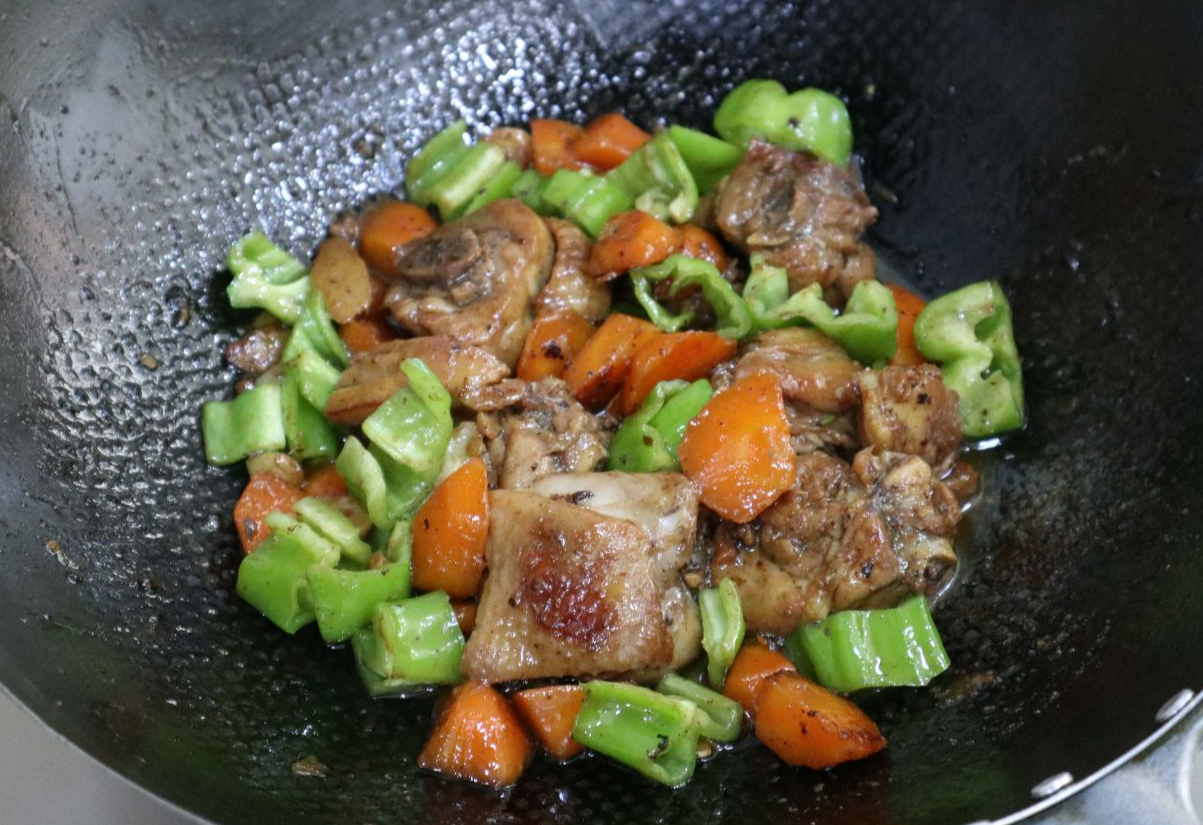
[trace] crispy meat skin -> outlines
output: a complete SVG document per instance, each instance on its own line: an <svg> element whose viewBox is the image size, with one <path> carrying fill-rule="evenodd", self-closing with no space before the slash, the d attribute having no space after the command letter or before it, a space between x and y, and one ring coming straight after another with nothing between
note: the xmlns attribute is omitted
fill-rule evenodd
<svg viewBox="0 0 1203 825"><path fill-rule="evenodd" d="M753 341L742 348L732 376L733 381L749 375L767 373L776 378L787 401L803 404L823 413L841 413L855 408L857 398L853 381L861 368L845 351L840 344L817 330L803 327L794 327L763 332Z"/></svg>
<svg viewBox="0 0 1203 825"><path fill-rule="evenodd" d="M857 375L855 381L862 402L859 420L859 436L863 445L890 451L917 455L933 467L942 470L950 466L962 441L962 422L956 393L945 386L940 370L930 363L917 366L890 366L879 372L865 370Z"/></svg>
<svg viewBox="0 0 1203 825"><path fill-rule="evenodd" d="M552 473L592 471L604 460L616 423L611 416L590 414L571 394L562 379L549 377L533 382L511 379L470 394L464 402L478 411L477 425L486 442L497 485L505 489L527 489L538 477Z"/></svg>
<svg viewBox="0 0 1203 825"><path fill-rule="evenodd" d="M586 234L569 221L556 218L545 218L555 241L555 255L551 275L536 300L536 308L540 311L572 310L593 323L600 323L608 313L611 303L610 286L587 275L586 268L592 245Z"/></svg>
<svg viewBox="0 0 1203 825"><path fill-rule="evenodd" d="M414 335L443 335L463 344L486 348L513 369L533 319L534 299L549 278L554 256L553 239L543 220L526 206L515 200L500 200L401 247L397 253L397 274L384 302L401 326Z"/></svg>
<svg viewBox="0 0 1203 825"><path fill-rule="evenodd" d="M874 276L876 266L873 251L859 240L864 230L876 220L877 211L870 203L856 177L847 169L804 153L795 153L755 139L742 160L717 190L714 207L716 223L727 240L750 254L763 253L768 263L788 270L791 292L813 283L819 283L830 298L848 297L857 283Z"/></svg>
<svg viewBox="0 0 1203 825"><path fill-rule="evenodd" d="M753 523L744 526L722 523L715 530L711 572L715 580L730 576L742 593L749 630L787 634L804 622L817 621L832 612L857 607L889 606L910 592L926 591L943 579L957 561L951 541L962 512L951 490L935 478L930 467L918 457L866 449L858 453L852 465L819 451L800 457L795 485Z"/></svg>
<svg viewBox="0 0 1203 825"><path fill-rule="evenodd" d="M673 659L673 638L663 616L664 609L650 556L650 539L646 530L630 521L600 514L583 507L522 491L498 490L490 493L491 526L486 554L488 572L480 600L476 626L465 651L462 666L468 678L491 682L555 677L616 675L669 665Z"/></svg>
<svg viewBox="0 0 1203 825"><path fill-rule="evenodd" d="M326 416L337 423L347 425L359 425L386 400L408 384L408 379L399 369L401 362L410 358L419 358L431 369L450 393L456 405L462 405L480 389L500 381L509 375L509 369L490 352L482 348L465 345L445 336L424 336L417 338L385 342L368 352L358 355L341 375L335 390L330 394L325 411Z"/></svg>

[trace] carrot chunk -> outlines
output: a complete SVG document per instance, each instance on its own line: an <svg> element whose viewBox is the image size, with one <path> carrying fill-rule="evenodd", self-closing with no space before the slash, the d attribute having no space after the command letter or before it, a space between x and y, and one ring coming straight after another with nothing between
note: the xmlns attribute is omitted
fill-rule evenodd
<svg viewBox="0 0 1203 825"><path fill-rule="evenodd" d="M540 174L550 175L560 168L579 169L581 165L573 156L569 148L570 143L582 132L580 127L562 120L546 119L531 120L530 129L534 167Z"/></svg>
<svg viewBox="0 0 1203 825"><path fill-rule="evenodd" d="M437 715L433 730L418 758L418 764L422 768L499 789L515 784L533 757L533 744L518 715L508 700L494 688L478 682L468 682L456 687Z"/></svg>
<svg viewBox="0 0 1203 825"><path fill-rule="evenodd" d="M769 677L779 672L792 672L796 670L792 662L784 655L768 647L758 639L744 644L736 655L728 671L722 693L727 697L740 703L750 717L755 718L759 696Z"/></svg>
<svg viewBox="0 0 1203 825"><path fill-rule="evenodd" d="M894 296L898 314L897 339L897 348L894 355L889 360L890 365L915 366L925 363L926 360L919 351L914 339L914 327L916 319L926 305L922 298L905 288L893 283L886 284Z"/></svg>
<svg viewBox="0 0 1203 825"><path fill-rule="evenodd" d="M584 690L578 685L556 685L519 691L512 696L513 704L544 748L552 757L560 761L566 761L582 752L585 748L572 737L573 726L584 700Z"/></svg>
<svg viewBox="0 0 1203 825"><path fill-rule="evenodd" d="M816 769L825 769L845 762L864 758L883 749L887 743L875 723L854 704L794 672L783 672L770 676L760 691L755 729L757 738L786 763Z"/></svg>
<svg viewBox="0 0 1203 825"><path fill-rule="evenodd" d="M563 376L571 392L586 407L592 410L601 409L619 393L629 373L633 355L642 344L659 333L659 329L649 322L622 314L614 314L609 316L581 348L569 364Z"/></svg>
<svg viewBox="0 0 1203 825"><path fill-rule="evenodd" d="M768 374L754 374L741 379L717 394L689 424L679 448L679 457L683 472L701 487L700 500L725 519L738 523L748 523L777 500L793 483L795 459L781 390L776 380Z"/></svg>
<svg viewBox="0 0 1203 825"><path fill-rule="evenodd" d="M374 207L364 218L361 224L359 243L359 254L374 269L387 275L395 275L395 250L412 240L427 235L437 227L437 223L430 213L418 205L394 200L386 200Z"/></svg>
<svg viewBox="0 0 1203 825"><path fill-rule="evenodd" d="M610 170L621 164L637 149L652 137L619 113L608 113L596 118L584 127L569 144L569 152L578 160L602 170Z"/></svg>
<svg viewBox="0 0 1203 825"><path fill-rule="evenodd" d="M304 495L310 497L328 498L346 496L348 491L344 480L334 463L330 463L306 474L306 479L302 482L301 489Z"/></svg>
<svg viewBox="0 0 1203 825"><path fill-rule="evenodd" d="M568 365L595 331L594 325L573 310L543 311L536 318L526 339L516 370L517 377L526 381L533 381L549 376L562 377Z"/></svg>
<svg viewBox="0 0 1203 825"><path fill-rule="evenodd" d="M681 235L675 228L640 210L632 210L611 216L605 224L592 248L587 269L590 275L601 280L610 280L634 268L658 263L681 250Z"/></svg>
<svg viewBox="0 0 1203 825"><path fill-rule="evenodd" d="M681 239L681 253L689 257L711 262L721 271L725 270L730 264L730 259L720 241L712 234L706 230L692 224L685 224L679 228Z"/></svg>
<svg viewBox="0 0 1203 825"><path fill-rule="evenodd" d="M248 554L270 535L270 529L262 522L272 511L279 511L291 514L293 505L306 495L301 489L285 481L273 472L263 471L252 475L235 505L233 513L236 527L244 552Z"/></svg>
<svg viewBox="0 0 1203 825"><path fill-rule="evenodd" d="M636 411L658 382L677 379L691 381L707 377L716 366L733 355L737 347L737 342L712 332L691 331L678 333L664 333L647 340L633 355L631 369L623 389L623 413L629 415Z"/></svg>
<svg viewBox="0 0 1203 825"><path fill-rule="evenodd" d="M392 330L385 321L360 317L339 325L338 332L344 343L352 355L370 351L381 344L396 338Z"/></svg>
<svg viewBox="0 0 1203 825"><path fill-rule="evenodd" d="M484 556L488 533L488 484L487 469L481 458L473 458L442 481L416 513L413 528L412 567L413 584L417 589L427 591L442 590L454 598L467 598L476 595L485 566Z"/></svg>

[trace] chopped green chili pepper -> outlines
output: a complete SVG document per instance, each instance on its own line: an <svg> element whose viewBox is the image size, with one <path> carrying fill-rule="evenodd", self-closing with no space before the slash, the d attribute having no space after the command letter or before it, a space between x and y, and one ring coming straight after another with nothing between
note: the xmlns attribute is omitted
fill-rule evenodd
<svg viewBox="0 0 1203 825"><path fill-rule="evenodd" d="M754 136L788 149L809 152L834 163L845 165L849 159L853 138L850 118L845 104L837 97L817 88L804 88L789 95L779 82L768 80L749 80L737 87L726 96L716 112L714 120L715 131L727 141L745 147Z"/></svg>
<svg viewBox="0 0 1203 825"><path fill-rule="evenodd" d="M444 221L454 220L463 214L471 200L501 172L506 162L505 154L500 147L487 143L478 143L470 146L447 172L433 184L429 191L430 201L436 205Z"/></svg>
<svg viewBox="0 0 1203 825"><path fill-rule="evenodd" d="M742 339L752 331L752 320L747 304L712 263L677 254L656 265L632 269L630 273L636 298L646 311L650 320L663 330L674 333L693 320L693 313L688 311L674 316L656 301L652 293L651 283L672 279L671 294L675 295L685 289L697 285L717 316L718 322L717 334L730 338Z"/></svg>
<svg viewBox="0 0 1203 825"><path fill-rule="evenodd" d="M1024 422L1024 399L1020 361L1012 329L1011 310L1000 285L995 281L983 281L962 288L932 301L920 313L914 325L915 342L924 356L940 364L945 384L957 392L965 435L972 437L991 436L1021 427Z"/></svg>
<svg viewBox="0 0 1203 825"><path fill-rule="evenodd" d="M698 189L691 173L676 145L667 132L662 132L636 150L621 164L607 174L607 178L626 192L634 201L635 207L662 220L669 220L678 224L687 222L693 215L698 203Z"/></svg>
<svg viewBox="0 0 1203 825"><path fill-rule="evenodd" d="M387 680L403 680L412 684L455 684L461 681L460 663L465 643L448 596L441 590L401 601L378 604L373 611L371 632L373 639L362 639L360 633L353 637L356 653L362 663L371 671Z"/></svg>
<svg viewBox="0 0 1203 825"><path fill-rule="evenodd" d="M550 179L532 169L523 170L511 188L511 196L521 201L538 214L544 215L549 214L549 210L543 199L543 194Z"/></svg>
<svg viewBox="0 0 1203 825"><path fill-rule="evenodd" d="M391 564L402 566L411 569L413 532L411 520L403 519L396 522L390 532L384 548L384 554Z"/></svg>
<svg viewBox="0 0 1203 825"><path fill-rule="evenodd" d="M373 443L395 461L410 468L421 477L435 479L439 473L452 431L451 397L434 374L420 359L406 359L399 367L409 380L408 385L389 398L362 423L363 432Z"/></svg>
<svg viewBox="0 0 1203 825"><path fill-rule="evenodd" d="M612 439L607 460L607 469L632 472L661 472L679 469L677 451L686 426L701 410L712 396L712 388L707 380L701 379L690 384L683 381L668 381L658 383L644 400L639 410L625 419Z"/></svg>
<svg viewBox="0 0 1203 825"><path fill-rule="evenodd" d="M320 411L324 410L330 395L336 387L341 372L313 350L304 350L288 364L290 370L296 373L300 395Z"/></svg>
<svg viewBox="0 0 1203 825"><path fill-rule="evenodd" d="M550 210L575 223L595 238L610 216L631 209L634 203L630 195L621 187L607 178L575 170L559 169L549 179L541 194L542 204L545 210Z"/></svg>
<svg viewBox="0 0 1203 825"><path fill-rule="evenodd" d="M722 687L729 669L743 642L746 628L739 593L731 579L722 579L717 588L699 590L699 605L703 629L702 645L708 659L707 674L710 684L717 689Z"/></svg>
<svg viewBox="0 0 1203 825"><path fill-rule="evenodd" d="M469 214L495 201L511 196L513 187L523 170L517 163L511 160L506 160L483 187L479 189L463 211L463 215Z"/></svg>
<svg viewBox="0 0 1203 825"><path fill-rule="evenodd" d="M887 287L876 281L863 281L856 286L845 308L839 315L823 300L821 287L816 283L808 286L788 297L788 280L784 270L765 264L754 256L752 272L744 288L744 298L756 329L771 329L804 322L839 342L851 356L868 366L884 361L893 355L897 345L897 311L893 295Z"/></svg>
<svg viewBox="0 0 1203 825"><path fill-rule="evenodd" d="M573 738L590 749L608 756L669 787L680 787L692 777L697 761L697 743L702 727L708 723L708 718L693 702L630 684L602 681L591 681L583 685L585 699L574 724Z"/></svg>
<svg viewBox="0 0 1203 825"><path fill-rule="evenodd" d="M700 131L681 126L675 125L668 129L669 137L677 148L694 179L700 193L704 194L712 190L719 181L733 170L742 158L745 150L741 147Z"/></svg>
<svg viewBox="0 0 1203 825"><path fill-rule="evenodd" d="M239 567L236 588L239 595L287 633L292 634L315 619L315 615L308 587L307 573L313 566L332 567L339 558L338 548L305 526L281 513L272 513L265 519L272 532L254 551L244 557Z"/></svg>
<svg viewBox="0 0 1203 825"><path fill-rule="evenodd" d="M381 530L391 530L395 522L412 514L434 487L433 479L424 478L406 466L399 464L374 445L366 448L356 437L348 437L335 463L352 495L363 503L373 524Z"/></svg>
<svg viewBox="0 0 1203 825"><path fill-rule="evenodd" d="M204 404L202 410L202 431L207 460L210 464L223 465L235 463L257 453L284 450L287 444L281 401L281 386L276 382L262 384L240 394L232 401L211 401Z"/></svg>
<svg viewBox="0 0 1203 825"><path fill-rule="evenodd" d="M228 265L234 277L227 289L227 297L234 308L258 308L265 309L286 324L293 324L301 315L303 303L310 290L310 282L307 267L278 247L261 232L255 232L245 236L235 243L228 254Z"/></svg>
<svg viewBox="0 0 1203 825"><path fill-rule="evenodd" d="M788 639L787 651L802 667L809 666L820 684L833 690L846 693L868 688L926 685L935 677L947 669L950 663L930 613L926 598L920 595L910 598L897 607L888 609L842 611L831 615L820 622L799 627Z"/></svg>
<svg viewBox="0 0 1203 825"><path fill-rule="evenodd" d="M361 538L358 527L345 514L326 499L311 497L306 497L293 505L293 511L299 520L333 543L339 548L342 558L361 565L367 565L371 554L371 546Z"/></svg>
<svg viewBox="0 0 1203 825"><path fill-rule="evenodd" d="M286 435L290 454L299 459L310 459L336 456L339 448L339 437L334 425L327 421L320 410L312 405L301 393L299 379L296 370L288 369L281 385L281 407Z"/></svg>
<svg viewBox="0 0 1203 825"><path fill-rule="evenodd" d="M310 567L306 575L310 598L322 638L329 643L345 641L371 621L374 610L378 604L406 598L410 590L410 572L408 566L390 565L376 570L341 570L320 566Z"/></svg>
<svg viewBox="0 0 1203 825"><path fill-rule="evenodd" d="M360 677L369 695L375 698L389 697L401 698L428 693L435 688L435 684L417 683L404 679L391 679L383 677L370 668L365 662L376 660L379 643L373 627L364 627L354 632L351 636L352 648Z"/></svg>
<svg viewBox="0 0 1203 825"><path fill-rule="evenodd" d="M301 315L296 321L280 358L281 363L287 363L306 351L312 351L334 365L345 366L349 363L349 355L326 309L323 297L319 289L311 289L305 301Z"/></svg>
<svg viewBox="0 0 1203 825"><path fill-rule="evenodd" d="M695 704L707 717L700 730L701 735L714 741L728 743L738 738L744 714L743 707L737 702L675 673L668 673L662 678L657 687L658 692L685 699Z"/></svg>
<svg viewBox="0 0 1203 825"><path fill-rule="evenodd" d="M427 206L432 200L431 191L435 183L447 174L469 150L464 140L467 127L465 121L459 120L453 123L437 134L411 159L405 170L405 181L406 191L412 201Z"/></svg>

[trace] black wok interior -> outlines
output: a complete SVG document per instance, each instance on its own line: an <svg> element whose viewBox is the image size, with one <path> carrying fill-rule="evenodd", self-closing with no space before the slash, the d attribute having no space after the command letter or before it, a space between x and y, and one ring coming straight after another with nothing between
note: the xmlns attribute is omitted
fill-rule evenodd
<svg viewBox="0 0 1203 825"><path fill-rule="evenodd" d="M1030 804L1031 786L1058 770L1088 775L1154 730L1154 712L1178 688L1203 686L1203 502L1200 445L1203 435L1203 12L1186 0L893 0L889 2L473 2L181 3L96 0L85 3L7 3L0 12L0 651L0 681L55 729L133 781L215 822L371 823L508 822L799 822L931 825L1005 816ZM244 477L204 465L197 418L201 400L226 394L234 378L220 351L246 317L227 309L223 257L233 238L256 226L305 255L338 211L399 182L406 157L437 128L458 115L480 128L547 115L579 119L617 107L648 126L658 118L704 127L720 96L739 80L757 76L834 89L849 101L870 194L883 213L870 241L902 274L930 293L997 276L1011 296L1030 400L1031 425L981 462L989 492L964 531L968 561L937 616L955 666L932 690L898 691L866 702L891 742L886 755L823 774L784 768L762 747L707 762L687 789L669 793L597 759L561 768L539 762L506 798L419 774L412 761L425 733L429 705L367 700L346 651L328 651L314 632L284 637L232 593L239 552L229 511ZM290 764L312 754L329 768L326 778L296 778Z"/></svg>

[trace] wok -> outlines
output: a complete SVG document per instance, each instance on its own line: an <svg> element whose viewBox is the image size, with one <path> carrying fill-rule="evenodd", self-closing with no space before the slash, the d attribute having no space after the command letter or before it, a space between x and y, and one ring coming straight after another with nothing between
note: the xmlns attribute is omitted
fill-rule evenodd
<svg viewBox="0 0 1203 825"><path fill-rule="evenodd" d="M1180 690L1203 687L1203 455L1203 69L1203 14L1194 2L1118 0L928 0L904 2L477 2L179 3L95 1L46 4L13 1L0 10L0 312L0 681L50 726L137 785L217 823L664 822L800 822L926 825L1012 817L1033 806L1032 787L1065 771L1082 781L1159 729L1158 709ZM427 726L428 705L367 700L346 652L327 650L313 632L286 638L233 595L238 552L230 512L241 478L204 465L197 420L200 401L227 393L233 377L220 348L247 319L227 308L222 259L233 238L256 226L299 254L312 249L337 211L398 184L406 158L436 129L458 115L480 128L542 116L581 118L618 107L647 125L657 118L703 127L724 92L748 76L834 89L849 100L869 192L883 213L870 241L902 275L933 294L982 277L1000 277L1012 299L1030 399L1030 425L981 462L987 495L963 530L966 561L938 616L955 668L931 690L897 691L868 701L891 743L886 755L823 774L784 768L762 747L710 761L686 790L668 793L596 758L561 768L539 762L506 798L419 774L412 763ZM325 778L297 778L289 766L310 754L329 767Z"/></svg>

